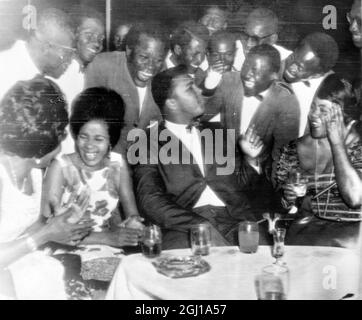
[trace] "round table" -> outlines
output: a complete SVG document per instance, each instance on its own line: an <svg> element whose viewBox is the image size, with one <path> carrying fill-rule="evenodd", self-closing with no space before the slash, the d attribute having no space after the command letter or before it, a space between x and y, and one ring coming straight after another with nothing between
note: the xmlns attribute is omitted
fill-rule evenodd
<svg viewBox="0 0 362 320"><path fill-rule="evenodd" d="M263 267L274 262L270 246L259 246L257 253L253 254L242 254L237 247L212 247L209 255L202 257L212 266L210 271L195 277L172 279L158 273L152 263L152 259L147 258L140 254L131 255L123 258L115 274L107 293L106 299L133 299L138 300L142 299L211 300L257 300L255 285L257 277ZM347 294L354 294L354 298L358 296L359 270L359 256L357 251L343 248L307 246L286 246L284 260L287 264L290 274L290 286L288 299L314 300L319 299L340 299ZM186 256L192 254L190 249L162 251L162 255Z"/></svg>

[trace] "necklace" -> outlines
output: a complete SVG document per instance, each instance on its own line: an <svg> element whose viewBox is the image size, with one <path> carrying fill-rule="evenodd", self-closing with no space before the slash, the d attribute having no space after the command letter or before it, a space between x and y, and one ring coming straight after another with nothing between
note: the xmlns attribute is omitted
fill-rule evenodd
<svg viewBox="0 0 362 320"><path fill-rule="evenodd" d="M318 158L318 142L319 141L315 140L315 160L314 179L315 189L315 193L318 194L318 188L317 184L318 178L317 172ZM316 198L317 204L318 216L323 217L325 217L329 203L330 199L330 195L331 189L329 189L327 194L327 198L323 213L321 216L320 209L319 197ZM332 163L332 170L329 177L329 184L327 185L331 185L334 173L334 166Z"/></svg>
<svg viewBox="0 0 362 320"><path fill-rule="evenodd" d="M9 158L7 157L6 157L10 171L12 180L13 180L14 184L14 186L22 192L24 192L25 188L25 186L26 178L24 178L20 189L18 183L18 178L14 169Z"/></svg>

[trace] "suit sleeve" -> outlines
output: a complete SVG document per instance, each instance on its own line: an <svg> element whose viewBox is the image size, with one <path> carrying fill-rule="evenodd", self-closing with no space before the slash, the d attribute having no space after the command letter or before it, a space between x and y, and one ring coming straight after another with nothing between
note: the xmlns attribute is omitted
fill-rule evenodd
<svg viewBox="0 0 362 320"><path fill-rule="evenodd" d="M165 187L157 165L149 165L139 165L134 168L134 178L136 189L137 200L140 212L145 218L149 219L160 226L165 229L187 232L191 225L201 223L207 220L191 211L180 206L172 199L172 195L168 194Z"/></svg>
<svg viewBox="0 0 362 320"><path fill-rule="evenodd" d="M299 132L300 112L298 100L296 99L295 95L287 95L281 99L279 107L279 112L277 118L275 119L276 123L273 133L274 139L274 144L272 157L274 161L277 161L279 158L281 148L285 145L294 140L298 138Z"/></svg>
<svg viewBox="0 0 362 320"><path fill-rule="evenodd" d="M109 70L109 61L103 56L99 56L99 55L94 58L94 59L88 66L85 73L85 88L100 87L107 87L107 75L111 75L114 71L115 70Z"/></svg>
<svg viewBox="0 0 362 320"><path fill-rule="evenodd" d="M222 111L224 103L224 97L226 94L225 82L223 80L216 89L212 90L207 90L203 87L203 93L205 101L205 112L202 118L202 121L208 121Z"/></svg>

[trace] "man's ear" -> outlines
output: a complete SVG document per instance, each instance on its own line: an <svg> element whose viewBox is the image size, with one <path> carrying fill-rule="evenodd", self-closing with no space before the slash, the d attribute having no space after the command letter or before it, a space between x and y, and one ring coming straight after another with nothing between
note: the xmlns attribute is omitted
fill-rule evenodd
<svg viewBox="0 0 362 320"><path fill-rule="evenodd" d="M180 56L182 53L182 49L180 45L176 44L174 47L173 52L174 50L175 55Z"/></svg>
<svg viewBox="0 0 362 320"><path fill-rule="evenodd" d="M279 74L275 72L273 72L270 77L271 81L278 80L279 78Z"/></svg>
<svg viewBox="0 0 362 320"><path fill-rule="evenodd" d="M271 35L270 38L270 44L273 45L277 43L278 39L278 34L275 33Z"/></svg>
<svg viewBox="0 0 362 320"><path fill-rule="evenodd" d="M177 104L176 100L172 98L168 98L165 103L166 107L171 110L175 110L177 108Z"/></svg>

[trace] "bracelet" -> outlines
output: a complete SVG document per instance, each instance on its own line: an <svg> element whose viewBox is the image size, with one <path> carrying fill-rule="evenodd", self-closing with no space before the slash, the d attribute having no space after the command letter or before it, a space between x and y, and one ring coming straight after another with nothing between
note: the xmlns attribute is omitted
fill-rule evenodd
<svg viewBox="0 0 362 320"><path fill-rule="evenodd" d="M32 237L27 237L26 239L26 243L29 248L32 252L37 250L37 245L35 241Z"/></svg>

